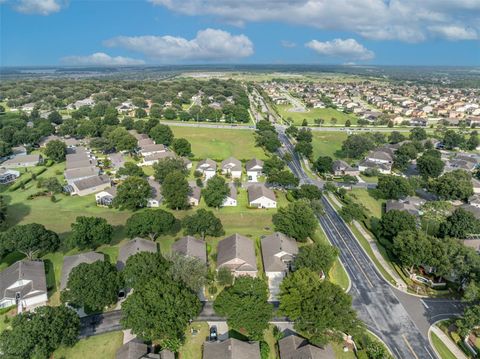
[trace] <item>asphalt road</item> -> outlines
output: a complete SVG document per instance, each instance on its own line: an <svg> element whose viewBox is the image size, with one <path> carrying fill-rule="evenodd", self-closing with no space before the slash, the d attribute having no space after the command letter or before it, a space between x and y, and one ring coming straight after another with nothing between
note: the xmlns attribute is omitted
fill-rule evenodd
<svg viewBox="0 0 480 359"><path fill-rule="evenodd" d="M392 287L382 276L339 215L327 200L323 198L325 214L319 217L320 224L331 243L340 249L340 258L353 283L350 291L353 301L353 306L357 311L360 319L366 323L367 327L384 341L397 358L428 359L436 356L428 341L428 329L434 322L460 314L462 310L461 302L445 299L420 298L403 292ZM292 145L281 129L277 128L282 145L282 151L290 151L294 160L288 164L293 173L300 178L301 183L309 183L321 186L321 181L313 180L308 177L301 166L301 160L293 151Z"/></svg>

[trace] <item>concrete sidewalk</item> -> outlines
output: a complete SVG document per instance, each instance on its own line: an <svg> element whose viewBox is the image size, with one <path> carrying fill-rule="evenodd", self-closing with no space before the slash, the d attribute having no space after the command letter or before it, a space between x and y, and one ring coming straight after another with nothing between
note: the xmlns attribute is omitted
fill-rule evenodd
<svg viewBox="0 0 480 359"><path fill-rule="evenodd" d="M432 325L431 330L445 345L457 359L468 359L468 358L463 352L439 327L435 325ZM430 336L429 334L429 339L433 348L435 349L431 340Z"/></svg>

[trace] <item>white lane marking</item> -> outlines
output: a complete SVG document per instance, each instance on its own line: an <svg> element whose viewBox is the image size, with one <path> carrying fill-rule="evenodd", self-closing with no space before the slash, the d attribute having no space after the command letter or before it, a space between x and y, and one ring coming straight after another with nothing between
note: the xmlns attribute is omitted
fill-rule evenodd
<svg viewBox="0 0 480 359"><path fill-rule="evenodd" d="M435 359L434 355L433 357L432 354L430 352L430 350L426 347L424 345L424 348L432 359Z"/></svg>
<svg viewBox="0 0 480 359"><path fill-rule="evenodd" d="M414 356L417 359L419 359L417 355L413 349L410 343L407 339L404 333L402 336L402 337L404 340L408 348Z"/></svg>
<svg viewBox="0 0 480 359"><path fill-rule="evenodd" d="M424 305L426 309L429 309L429 307L422 298L421 300L420 298L420 302Z"/></svg>

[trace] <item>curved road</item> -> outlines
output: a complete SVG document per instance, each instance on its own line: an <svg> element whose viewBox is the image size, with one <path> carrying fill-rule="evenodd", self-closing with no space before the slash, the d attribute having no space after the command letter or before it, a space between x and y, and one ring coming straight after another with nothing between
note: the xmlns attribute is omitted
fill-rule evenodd
<svg viewBox="0 0 480 359"><path fill-rule="evenodd" d="M353 299L353 306L357 311L360 319L366 323L367 327L384 341L397 358L427 359L437 358L428 341L428 328L436 321L458 315L462 312L462 304L458 301L446 299L420 298L403 292L393 287L384 279L342 219L327 200L323 198L325 214L319 217L320 223L330 242L340 249L340 258L353 283L349 293ZM323 181L310 179L301 166L301 159L294 153L292 145L283 131L282 127L278 126L279 137L283 145L281 152L291 152L293 161L288 164L293 173L299 178L301 183L314 184L322 188Z"/></svg>

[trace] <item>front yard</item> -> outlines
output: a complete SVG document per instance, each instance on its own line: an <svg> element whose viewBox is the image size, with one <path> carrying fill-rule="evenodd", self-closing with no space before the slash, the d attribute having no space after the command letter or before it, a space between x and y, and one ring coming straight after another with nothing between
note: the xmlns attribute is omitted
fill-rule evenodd
<svg viewBox="0 0 480 359"><path fill-rule="evenodd" d="M123 344L123 332L117 331L118 332L113 332L90 337L79 341L71 348L67 348L63 347L56 350L52 356L52 359L59 359L63 358L68 359L83 359L95 357L95 358L110 359L114 359L116 352Z"/></svg>

